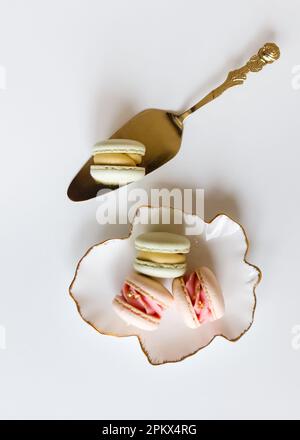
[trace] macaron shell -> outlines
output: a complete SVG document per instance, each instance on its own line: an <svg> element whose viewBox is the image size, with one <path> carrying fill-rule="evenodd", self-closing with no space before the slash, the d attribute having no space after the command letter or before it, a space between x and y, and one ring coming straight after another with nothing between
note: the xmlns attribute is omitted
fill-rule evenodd
<svg viewBox="0 0 300 440"><path fill-rule="evenodd" d="M171 293L158 281L148 277L135 272L132 272L126 279L126 283L134 288L143 295L148 296L156 301L165 308L169 307L173 301L173 297Z"/></svg>
<svg viewBox="0 0 300 440"><path fill-rule="evenodd" d="M135 259L134 262L134 269L138 272L150 276L160 278L175 278L181 276L185 273L186 269L186 264L168 265L170 264L160 264L152 263L141 260Z"/></svg>
<svg viewBox="0 0 300 440"><path fill-rule="evenodd" d="M225 307L224 300L222 292L220 285L212 271L206 267L201 267L195 271L198 277L205 292L207 298L210 304L211 311L215 320L220 319L224 315L225 311Z"/></svg>
<svg viewBox="0 0 300 440"><path fill-rule="evenodd" d="M94 146L92 152L93 155L99 153L117 153L138 154L144 156L146 149L144 145L138 141L126 139L109 139L96 143Z"/></svg>
<svg viewBox="0 0 300 440"><path fill-rule="evenodd" d="M116 297L113 301L112 306L114 310L122 320L124 320L128 324L139 328L145 330L151 331L156 330L158 326L160 321L158 318L151 317L135 308L134 308L120 298Z"/></svg>
<svg viewBox="0 0 300 440"><path fill-rule="evenodd" d="M135 246L137 250L164 253L188 253L190 250L190 241L184 236L176 234L165 232L150 232L139 235L135 240Z"/></svg>
<svg viewBox="0 0 300 440"><path fill-rule="evenodd" d="M172 287L175 302L178 309L181 314L184 321L187 326L194 329L199 327L201 325L194 310L191 300L185 287L184 281L182 277L174 279Z"/></svg>
<svg viewBox="0 0 300 440"><path fill-rule="evenodd" d="M92 177L96 182L108 185L122 185L136 181L137 181L144 177L145 173L145 169L141 167L114 166L97 165L91 165L90 169L90 173Z"/></svg>

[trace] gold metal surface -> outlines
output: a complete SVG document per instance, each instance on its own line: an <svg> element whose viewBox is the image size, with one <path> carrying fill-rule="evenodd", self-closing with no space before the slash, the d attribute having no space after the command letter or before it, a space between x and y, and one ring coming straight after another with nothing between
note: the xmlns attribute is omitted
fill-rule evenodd
<svg viewBox="0 0 300 440"><path fill-rule="evenodd" d="M257 72L261 70L264 65L271 63L280 57L280 53L279 48L273 43L266 43L244 66L229 73L225 82L211 92L195 105L179 115L169 111L157 109L148 109L143 111L135 116L110 137L135 140L142 142L146 148L146 154L142 161L141 166L146 168L146 175L166 163L175 156L180 148L184 120L188 116L220 95L226 90L234 86L243 84L249 72ZM90 199L96 196L99 190L106 188L106 186L96 183L90 175L90 167L93 163L92 156L83 166L71 183L68 189L68 197L74 201L81 201ZM116 189L119 187L110 187L110 189Z"/></svg>
<svg viewBox="0 0 300 440"><path fill-rule="evenodd" d="M252 56L246 64L240 68L229 72L229 73L225 81L219 86L208 94L192 107L179 115L170 115L179 129L183 129L183 121L191 114L219 96L225 91L230 88L237 85L242 85L247 78L247 74L250 72L258 72L267 64L272 63L280 57L280 51L277 45L273 43L266 43L258 52L256 55Z"/></svg>

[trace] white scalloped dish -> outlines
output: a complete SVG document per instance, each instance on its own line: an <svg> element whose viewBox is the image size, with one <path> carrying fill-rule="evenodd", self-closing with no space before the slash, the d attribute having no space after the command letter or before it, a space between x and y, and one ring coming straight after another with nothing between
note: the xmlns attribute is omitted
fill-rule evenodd
<svg viewBox="0 0 300 440"><path fill-rule="evenodd" d="M96 245L89 249L79 262L69 290L83 319L101 334L123 337L128 336L137 336L142 349L151 364L156 365L183 360L206 346L218 335L230 341L237 341L252 325L256 301L255 289L261 278L260 270L245 260L248 247L247 237L242 227L224 214L220 214L209 223L196 216L167 208L159 208L141 207L134 219L130 236L123 239L112 239ZM188 272L200 266L207 266L214 272L222 288L225 304L225 315L217 321L205 323L196 330L186 327L177 309L175 302L164 314L158 329L150 332L128 325L119 318L112 308L112 300L120 290L126 276L132 269L132 264L135 254L133 238L146 231L168 231L187 235L191 242L191 251L188 257ZM162 224L163 216L182 215L183 220L182 224ZM140 218L146 219L159 217L159 224L140 224ZM164 284L171 290L171 280L164 280Z"/></svg>

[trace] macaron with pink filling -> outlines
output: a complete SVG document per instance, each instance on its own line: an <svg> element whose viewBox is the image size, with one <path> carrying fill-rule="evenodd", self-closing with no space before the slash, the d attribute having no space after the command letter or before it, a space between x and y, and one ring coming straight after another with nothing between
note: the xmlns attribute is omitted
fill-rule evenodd
<svg viewBox="0 0 300 440"><path fill-rule="evenodd" d="M173 280L173 293L176 303L186 325L191 328L197 328L207 322L218 320L224 315L225 309L224 299L220 285L212 271L206 267L201 267L191 273Z"/></svg>
<svg viewBox="0 0 300 440"><path fill-rule="evenodd" d="M171 294L162 284L155 280L137 273L133 273L127 277L123 285L120 293L113 299L113 307L116 313L128 324L144 330L155 330L159 326L163 313L173 302L173 297Z"/></svg>

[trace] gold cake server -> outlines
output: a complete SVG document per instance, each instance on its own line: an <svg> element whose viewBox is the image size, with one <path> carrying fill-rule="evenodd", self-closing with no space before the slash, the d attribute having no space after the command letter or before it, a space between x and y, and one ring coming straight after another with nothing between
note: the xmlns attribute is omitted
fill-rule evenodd
<svg viewBox="0 0 300 440"><path fill-rule="evenodd" d="M146 149L146 154L141 165L146 168L146 174L147 174L164 164L174 157L180 148L183 129L185 119L194 112L219 96L228 89L234 86L243 84L246 79L249 72L258 72L267 64L272 63L280 57L280 51L277 45L273 43L266 43L245 65L238 69L231 71L224 82L219 86L213 90L192 107L180 114L160 109L147 109L139 113L131 119L111 136L111 139L130 139L139 141L145 145ZM99 190L106 188L106 186L96 183L90 175L90 167L93 163L92 156L83 166L72 181L68 189L68 197L74 201L83 201L96 197Z"/></svg>

